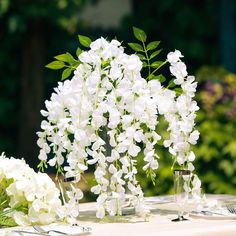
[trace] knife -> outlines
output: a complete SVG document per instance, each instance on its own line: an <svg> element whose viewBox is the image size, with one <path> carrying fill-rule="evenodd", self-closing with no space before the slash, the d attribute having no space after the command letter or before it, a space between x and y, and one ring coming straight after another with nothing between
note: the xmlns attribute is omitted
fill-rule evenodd
<svg viewBox="0 0 236 236"><path fill-rule="evenodd" d="M19 233L29 234L38 235L51 236L50 234L44 233L35 232L20 230L13 230L10 232Z"/></svg>
<svg viewBox="0 0 236 236"><path fill-rule="evenodd" d="M19 233L27 234L36 235L41 235L48 236L52 236L52 234L44 233L34 232L30 231L18 230L13 230L10 232ZM86 236L91 234L91 232L80 232L82 233L78 233L78 235L82 236Z"/></svg>
<svg viewBox="0 0 236 236"><path fill-rule="evenodd" d="M209 211L207 210L203 210L199 212L195 211L194 211L191 213L197 214L201 214L202 212L202 214L210 216L215 215L226 216L228 216L222 213Z"/></svg>

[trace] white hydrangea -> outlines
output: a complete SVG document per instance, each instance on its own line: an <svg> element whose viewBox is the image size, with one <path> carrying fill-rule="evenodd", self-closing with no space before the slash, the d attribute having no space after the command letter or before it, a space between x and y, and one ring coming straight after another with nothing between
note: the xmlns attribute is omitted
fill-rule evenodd
<svg viewBox="0 0 236 236"><path fill-rule="evenodd" d="M31 168L27 165L23 159L7 158L3 152L0 157L0 181L9 181L9 185L6 189L6 193L10 199L9 206L11 208L16 208L23 205L26 209L26 213L20 210L13 212L13 217L15 221L18 225L47 224L54 222L58 219L57 211L61 209L61 201L59 198L59 191L56 187L55 184L47 174L43 173L37 173Z"/></svg>
<svg viewBox="0 0 236 236"><path fill-rule="evenodd" d="M111 216L120 212L120 205L125 201L126 185L133 198L133 203L138 209L144 195L136 178L136 158L141 151L141 142L142 144L145 164L143 168L145 171L158 169L158 157L154 147L161 137L156 131L159 115L163 115L169 123L170 139L165 141L165 145L169 148L170 153L176 157L179 164L192 161L194 157L190 153L190 144L195 144L199 134L193 131L195 114L198 107L192 98L196 89L196 83L193 76L187 76L186 65L179 59L183 55L178 51L168 54L171 73L177 78L173 81L182 87L183 95L177 96L175 92L165 88L157 80L146 81L141 75L142 63L137 55L128 55L124 53L124 49L117 40L107 41L103 37L91 43L90 50L80 54L79 59L81 63L75 71L72 79L60 82L52 95L50 100L45 102L46 110L41 112L45 119L41 124L42 131L38 133L38 144L41 149L39 159L47 162L52 166L60 166L64 163L68 163L64 168L67 177L75 176L79 182L81 174L91 165L96 164L96 169L94 173L97 184L90 190L94 193L99 195L97 199L97 217L102 219L107 211ZM49 153L53 153L53 157L49 159Z"/></svg>

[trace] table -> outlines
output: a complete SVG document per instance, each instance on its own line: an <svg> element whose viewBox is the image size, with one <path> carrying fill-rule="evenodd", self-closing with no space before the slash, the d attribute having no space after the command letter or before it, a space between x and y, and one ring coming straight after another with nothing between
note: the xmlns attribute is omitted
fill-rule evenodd
<svg viewBox="0 0 236 236"><path fill-rule="evenodd" d="M147 223L142 217L138 217L133 215L125 216L124 219L128 222L115 222L111 223L106 221L106 220L102 222L95 217L96 203L84 203L80 205L81 211L79 221L78 223L84 226L92 227L92 231L91 236L157 236L227 236L236 236L236 220L227 220L195 218L188 217L189 221L177 222L172 222L171 219L176 218L176 206L173 201L168 203L153 204L151 208L151 214ZM217 199L221 201L228 200L234 200L236 203L236 196L228 195L207 195L207 198L212 199ZM4 230L0 230L0 236L4 235Z"/></svg>
<svg viewBox="0 0 236 236"><path fill-rule="evenodd" d="M174 202L169 202L171 203L154 204L151 211L151 215L148 222L146 222L141 218L134 218L130 215L130 222L126 223L99 223L95 218L91 219L86 218L86 212L90 211L89 216L96 207L93 203L86 203L81 206L82 213L80 214L83 216L79 223L87 226L91 226L93 229L91 236L140 236L138 235L152 236L156 235L161 236L236 236L236 220L224 220L214 219L192 218L188 217L188 221L177 222L173 222L170 220L176 218L176 206ZM217 199L222 201L227 200L234 200L236 203L236 196L228 195L207 195L207 198L212 199Z"/></svg>

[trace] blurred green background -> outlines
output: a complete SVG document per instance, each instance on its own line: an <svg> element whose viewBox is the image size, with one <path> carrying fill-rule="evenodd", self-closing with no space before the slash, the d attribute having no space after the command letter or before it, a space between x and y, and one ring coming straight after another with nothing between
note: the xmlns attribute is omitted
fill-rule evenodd
<svg viewBox="0 0 236 236"><path fill-rule="evenodd" d="M36 144L37 138L36 133L40 128L41 116L39 111L44 108L44 101L49 98L60 77L60 72L51 71L45 68L46 64L50 62L54 56L68 51L75 56L75 51L79 44L77 38L78 34L87 35L93 39L103 36L111 39L115 37L126 45L133 40L132 31L132 25L141 28L147 33L149 40L162 40L161 46L164 51L160 54L163 60L168 52L177 48L182 52L190 74L194 74L199 84L197 98L200 108L197 118L197 129L202 133L198 145L194 148L196 155L196 171L203 182L203 191L210 193L236 193L236 74L236 7L236 0L230 0L147 0L33 0L0 0L0 70L1 74L0 83L0 152L5 151L8 156L24 157L31 167L36 168L38 161L37 157L39 150ZM170 168L172 161L166 150L157 150L162 157L157 175L156 186L152 185L140 168L140 173L138 177L146 195L172 193L172 173ZM89 184L93 178L89 173L86 178ZM87 184L83 187L87 191Z"/></svg>

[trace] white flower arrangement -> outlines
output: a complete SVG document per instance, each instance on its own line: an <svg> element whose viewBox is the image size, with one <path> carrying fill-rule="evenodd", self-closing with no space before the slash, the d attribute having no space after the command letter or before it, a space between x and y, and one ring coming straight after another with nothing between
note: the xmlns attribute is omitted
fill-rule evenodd
<svg viewBox="0 0 236 236"><path fill-rule="evenodd" d="M34 224L48 224L54 222L59 218L57 212L61 207L61 201L59 198L59 191L56 187L55 184L47 174L43 173L37 173L25 163L24 159L7 158L3 152L0 157L0 225L7 226L21 225L22 226Z"/></svg>
<svg viewBox="0 0 236 236"><path fill-rule="evenodd" d="M83 46L89 47L88 51L77 50L78 60L76 60L68 53L56 56L57 61L50 63L48 67L54 69L67 68L63 71L62 78L67 78L73 70L74 72L72 79L60 82L52 95L50 100L45 102L46 110L40 111L45 118L41 124L42 131L38 133L38 144L41 149L39 157L41 161L40 167L55 166L59 172L65 171L65 177L74 176L79 182L82 174L87 170L89 165L96 165L94 173L97 184L91 188L91 192L98 195L97 202L97 218L103 218L107 211L110 216L122 214L121 207L125 200L125 195L128 190L132 197L132 203L137 209L141 209L143 198L143 192L136 178L137 171L136 164L136 157L143 151L145 164L143 168L151 177L155 178L155 171L158 167L158 156L155 151L157 142L163 138L157 132L159 116L163 116L169 124L168 129L170 135L168 140L164 140L164 145L173 156L175 161L182 167L194 171L193 163L195 156L190 147L196 143L200 133L194 129L195 112L199 109L193 98L195 94L197 84L193 76L188 76L185 63L181 61L182 55L178 50L168 53L166 61L162 62L149 62L158 55L160 51L155 51L148 57L148 52L157 48L159 41L154 41L145 46L146 34L141 30L134 27L134 36L143 44L133 43L128 44L139 53L129 55L125 53L119 41L115 40L109 41L101 37L93 42L83 35L78 38ZM155 76L156 71L168 62L170 63L170 72L175 78L165 87L162 83L163 75ZM196 175L192 174L192 189L187 190L199 194L199 180ZM148 76L145 80L140 73L143 68L148 68ZM179 90L169 88L178 85Z"/></svg>

